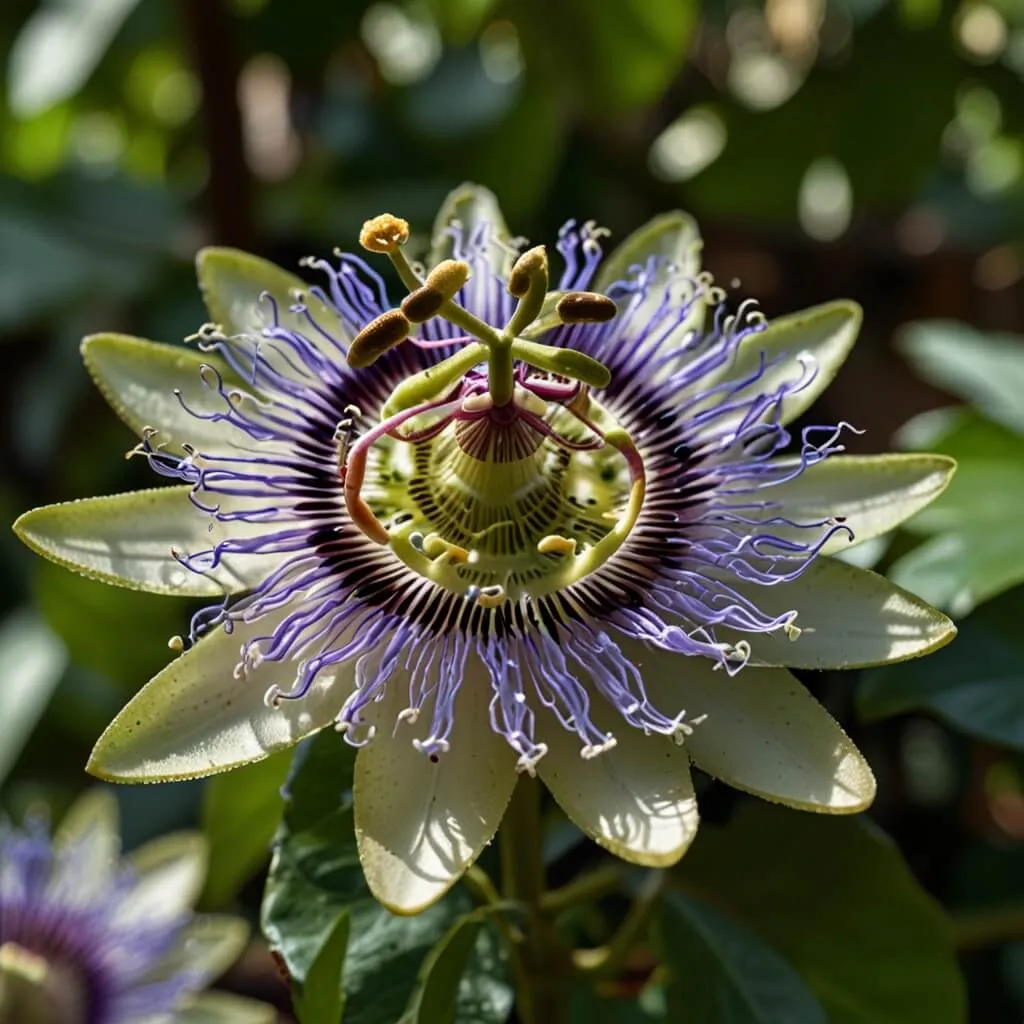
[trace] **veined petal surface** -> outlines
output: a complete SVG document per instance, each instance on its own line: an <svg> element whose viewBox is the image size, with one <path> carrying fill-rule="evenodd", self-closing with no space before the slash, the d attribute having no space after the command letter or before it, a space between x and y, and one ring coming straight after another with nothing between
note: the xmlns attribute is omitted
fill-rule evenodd
<svg viewBox="0 0 1024 1024"><path fill-rule="evenodd" d="M277 621L268 616L255 623L237 623L230 633L219 627L156 675L119 713L94 746L87 770L98 777L118 781L165 781L199 777L262 759L277 750L284 749L331 723L350 689L355 667L347 662L335 673L321 673L303 699L281 701L280 708L269 707L263 698L272 685L286 691L292 687L296 666L289 662L264 661L244 674L236 674L242 643L271 634L286 614L280 612Z"/></svg>
<svg viewBox="0 0 1024 1024"><path fill-rule="evenodd" d="M94 382L117 415L140 437L148 427L159 431L157 442L173 452L180 453L184 442L202 451L221 452L247 448L251 441L244 433L226 422L205 418L223 410L223 401L216 389L216 379L204 366L211 367L226 385L241 393L248 393L246 386L216 354L113 333L86 336L81 347L83 359Z"/></svg>
<svg viewBox="0 0 1024 1024"><path fill-rule="evenodd" d="M592 758L581 758L579 738L549 718L537 730L548 751L538 762L536 771L564 811L581 830L612 853L635 864L666 867L678 861L696 836L699 819L689 768L689 759L683 747L664 735L647 735L618 718L596 695L590 712L595 723L612 731L617 744Z"/></svg>
<svg viewBox="0 0 1024 1024"><path fill-rule="evenodd" d="M13 528L21 540L39 554L82 575L111 584L154 593L194 597L215 597L244 590L253 584L253 577L269 570L268 560L252 556L234 559L226 557L218 568L204 574L191 571L172 556L172 549L185 555L214 546L225 532L225 525L195 508L189 501L190 486L184 485L71 501L30 510L18 519ZM232 536L237 536L247 524L232 524Z"/></svg>
<svg viewBox="0 0 1024 1024"><path fill-rule="evenodd" d="M720 630L721 637L733 642L746 638L752 647L752 664L814 669L863 667L895 662L926 654L943 646L955 636L957 629L948 617L879 574L825 556L816 558L795 581L769 586L734 581L734 589L756 601L765 614L780 615L791 609L798 612L795 624L802 632L793 640L781 632L743 636L739 631Z"/></svg>
<svg viewBox="0 0 1024 1024"><path fill-rule="evenodd" d="M377 735L357 753L354 786L355 825L360 859L368 883L377 900L394 913L415 914L438 900L473 862L495 834L517 780L513 750L491 728L488 709L491 697L490 680L477 659L471 656L456 702L449 749L434 763L412 745L415 738L425 738L431 717L429 704L416 724L397 720L409 699L408 689L399 682L390 683L383 700L367 709L367 723L377 724Z"/></svg>
<svg viewBox="0 0 1024 1024"><path fill-rule="evenodd" d="M708 659L681 656L633 643L629 647L630 656L639 666L649 693L665 709L685 709L694 731L685 739L685 749L699 768L735 787L796 808L831 813L852 813L868 807L875 794L875 780L868 764L837 723L792 674L784 670L747 667L732 677L714 668Z"/></svg>
<svg viewBox="0 0 1024 1024"><path fill-rule="evenodd" d="M908 519L942 493L956 468L955 460L941 455L887 454L868 456L836 455L806 468L791 480L766 489L764 497L773 506L762 513L765 518L780 516L798 523L807 523L832 519L843 522L853 533L852 541L844 531L834 534L821 550L825 554L835 553L885 533ZM782 524L772 529L773 535L798 538L805 531L788 529Z"/></svg>
<svg viewBox="0 0 1024 1024"><path fill-rule="evenodd" d="M511 242L511 235L494 192L480 185L466 183L451 191L440 209L434 222L428 265L435 266L442 261L453 257L456 249L453 229L466 241L483 231L488 233L486 256L493 270L503 278L507 278L515 259Z"/></svg>
<svg viewBox="0 0 1024 1024"><path fill-rule="evenodd" d="M78 895L83 898L92 898L105 892L114 877L121 848L118 805L114 794L106 787L97 787L87 791L77 799L65 815L54 837L55 851L74 851Z"/></svg>

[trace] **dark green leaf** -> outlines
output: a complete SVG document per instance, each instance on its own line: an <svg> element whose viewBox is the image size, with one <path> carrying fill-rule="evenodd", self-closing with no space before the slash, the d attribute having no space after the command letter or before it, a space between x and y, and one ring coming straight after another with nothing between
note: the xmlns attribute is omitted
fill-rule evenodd
<svg viewBox="0 0 1024 1024"><path fill-rule="evenodd" d="M663 963L669 968L671 979L668 990L669 1019L714 1022L718 1024L827 1024L822 1006L792 966L751 931L706 904L674 892L666 894L656 928Z"/></svg>
<svg viewBox="0 0 1024 1024"><path fill-rule="evenodd" d="M933 900L916 884L893 843L861 820L814 815L752 801L742 805L735 819L724 829L703 828L677 872L682 887L728 912L786 957L820 999L831 1024L961 1024L965 1018L963 983L957 967L948 921Z"/></svg>
<svg viewBox="0 0 1024 1024"><path fill-rule="evenodd" d="M1019 625L1020 593L1014 592L985 605L961 623L957 641L925 660L872 670L863 675L857 694L858 709L865 719L873 720L914 710L924 710L935 714L957 729L1001 745L1024 748L1024 644Z"/></svg>
<svg viewBox="0 0 1024 1024"><path fill-rule="evenodd" d="M202 818L203 828L210 845L210 860L203 900L207 906L223 907L233 900L241 887L269 855L270 844L281 818L283 807L280 791L289 769L291 752L285 751L264 760L212 777L206 785Z"/></svg>
<svg viewBox="0 0 1024 1024"><path fill-rule="evenodd" d="M350 915L346 911L339 914L333 926L308 970L305 982L294 994L293 999L295 1010L301 1024L336 1024L341 1021L344 1004L342 977L350 930Z"/></svg>

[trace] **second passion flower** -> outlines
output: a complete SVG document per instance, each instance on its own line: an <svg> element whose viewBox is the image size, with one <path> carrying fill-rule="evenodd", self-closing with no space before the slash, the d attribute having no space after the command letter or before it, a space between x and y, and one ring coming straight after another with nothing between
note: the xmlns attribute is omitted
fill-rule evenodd
<svg viewBox="0 0 1024 1024"><path fill-rule="evenodd" d="M638 864L670 865L686 851L698 826L690 763L739 788L803 809L845 814L868 806L876 789L870 768L839 726L784 667L850 667L896 661L935 650L955 634L947 618L879 576L833 559L832 554L892 528L943 490L954 464L941 456L842 456L845 424L787 429L829 383L856 337L861 313L854 303L836 302L768 323L750 302L733 309L699 266L700 236L685 214L659 217L602 260L600 228L568 224L557 241L564 268L554 290L544 248L519 251L488 191L466 185L444 204L424 268L406 259L407 224L388 214L366 223L362 247L390 259L409 294L394 307L377 272L355 255L309 261L326 283L314 288L265 261L226 249L200 254L199 279L214 322L197 334L198 352L111 334L85 340L85 362L107 399L142 438L138 451L177 486L34 509L15 524L21 539L49 558L112 584L218 600L196 615L182 653L129 703L96 744L89 770L109 780L148 781L199 776L254 761L333 723L356 746L355 811L360 857L374 895L396 912L415 913L441 896L494 836L520 771L539 775L572 820L607 849Z"/></svg>

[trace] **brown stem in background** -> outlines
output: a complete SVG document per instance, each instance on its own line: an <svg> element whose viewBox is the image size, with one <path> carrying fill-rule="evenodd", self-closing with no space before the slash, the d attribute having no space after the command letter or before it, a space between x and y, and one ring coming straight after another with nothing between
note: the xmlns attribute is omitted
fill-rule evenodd
<svg viewBox="0 0 1024 1024"><path fill-rule="evenodd" d="M241 114L238 95L240 60L236 49L232 23L222 0L181 0L183 24L195 71L201 83L203 134L209 162L209 175L204 195L210 242L253 249L256 236L253 215L253 180L245 158Z"/></svg>

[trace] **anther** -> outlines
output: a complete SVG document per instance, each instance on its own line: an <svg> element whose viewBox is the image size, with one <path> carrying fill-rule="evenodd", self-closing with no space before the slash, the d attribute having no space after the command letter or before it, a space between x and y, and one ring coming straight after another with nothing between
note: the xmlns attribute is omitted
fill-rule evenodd
<svg viewBox="0 0 1024 1024"><path fill-rule="evenodd" d="M393 253L406 243L409 237L409 227L408 222L389 213L385 213L366 221L361 230L359 238L360 245L369 251L379 253Z"/></svg>
<svg viewBox="0 0 1024 1024"><path fill-rule="evenodd" d="M513 266L508 279L507 288L510 293L520 301L508 325L509 334L516 335L521 333L533 322L541 312L549 283L549 272L547 255L544 246L537 246L520 255Z"/></svg>
<svg viewBox="0 0 1024 1024"><path fill-rule="evenodd" d="M445 302L453 298L469 279L471 271L468 262L448 259L441 262L428 273L424 286L444 296Z"/></svg>
<svg viewBox="0 0 1024 1024"><path fill-rule="evenodd" d="M390 310L373 320L362 329L352 341L347 356L348 363L354 369L362 369L370 365L388 351L398 345L408 337L411 326L409 319L399 310Z"/></svg>
<svg viewBox="0 0 1024 1024"><path fill-rule="evenodd" d="M589 292L570 292L561 297L556 306L556 311L563 323L601 323L609 321L617 315L618 309L614 301L602 294Z"/></svg>
<svg viewBox="0 0 1024 1024"><path fill-rule="evenodd" d="M413 323L422 323L437 315L447 300L443 294L435 289L428 286L424 286L413 291L401 301L401 312Z"/></svg>

